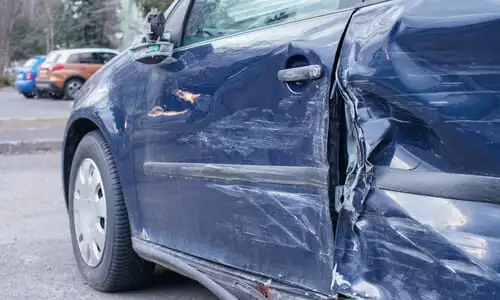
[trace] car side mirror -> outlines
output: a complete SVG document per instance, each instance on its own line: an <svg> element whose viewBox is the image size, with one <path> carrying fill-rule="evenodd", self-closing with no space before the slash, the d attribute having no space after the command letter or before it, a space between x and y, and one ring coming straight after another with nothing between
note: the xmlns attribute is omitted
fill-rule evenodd
<svg viewBox="0 0 500 300"><path fill-rule="evenodd" d="M146 64L158 64L172 57L174 46L171 40L171 32L165 32L165 26L166 20L164 14L160 12L156 9L152 9L148 14L146 18L145 30L145 34L141 40L141 42L135 45L130 49L133 53L136 61Z"/></svg>

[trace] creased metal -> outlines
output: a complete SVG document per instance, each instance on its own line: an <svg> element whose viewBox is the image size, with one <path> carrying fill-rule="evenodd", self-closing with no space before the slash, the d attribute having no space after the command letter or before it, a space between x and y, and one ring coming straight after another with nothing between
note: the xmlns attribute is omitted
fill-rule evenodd
<svg viewBox="0 0 500 300"><path fill-rule="evenodd" d="M500 167L499 85L500 73L499 43L493 42L500 27L500 1L437 0L418 0L414 1L390 1L361 8L354 14L345 36L337 72L338 83L336 91L345 100L347 135L348 171L337 229L335 263L334 288L341 293L368 299L498 299L500 292L500 265L499 240L500 206L488 202L494 202Z"/></svg>

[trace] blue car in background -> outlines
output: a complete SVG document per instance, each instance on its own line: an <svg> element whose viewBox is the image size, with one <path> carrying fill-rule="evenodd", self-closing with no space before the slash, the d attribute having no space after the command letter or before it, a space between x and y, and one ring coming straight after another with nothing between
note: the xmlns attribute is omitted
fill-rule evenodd
<svg viewBox="0 0 500 300"><path fill-rule="evenodd" d="M43 56L31 56L26 62L23 66L17 70L15 82L15 88L27 98L33 98L36 94L36 81L37 73L39 65L43 63L46 57Z"/></svg>

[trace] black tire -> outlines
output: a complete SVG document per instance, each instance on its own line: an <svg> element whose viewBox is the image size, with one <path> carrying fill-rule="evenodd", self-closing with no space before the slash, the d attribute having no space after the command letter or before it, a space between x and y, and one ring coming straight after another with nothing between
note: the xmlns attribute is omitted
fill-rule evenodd
<svg viewBox="0 0 500 300"><path fill-rule="evenodd" d="M60 93L56 92L58 93L54 93L50 94L50 97L55 100L59 100L63 99L64 95L65 94Z"/></svg>
<svg viewBox="0 0 500 300"><path fill-rule="evenodd" d="M23 94L25 98L31 99L34 98L35 94L33 93L21 93Z"/></svg>
<svg viewBox="0 0 500 300"><path fill-rule="evenodd" d="M73 85L75 84L80 86L80 89L82 85L83 87L84 81L81 79L77 78L73 78L71 79L66 81L64 85L64 99L68 100L72 100L75 98L70 94L72 93L70 90L72 86Z"/></svg>
<svg viewBox="0 0 500 300"><path fill-rule="evenodd" d="M47 98L48 97L48 93L45 91L37 89L36 92L36 98L39 99Z"/></svg>
<svg viewBox="0 0 500 300"><path fill-rule="evenodd" d="M122 193L122 189L112 155L108 145L102 136L97 130L86 135L79 144L75 153L71 168L69 192L68 197L69 201L68 205L73 252L79 269L86 282L95 289L104 292L116 292L140 288L151 279L155 265L140 258L134 251L132 247L130 228L127 210ZM100 263L94 268L87 265L82 256L76 238L73 210L73 202L75 182L79 166L85 158L91 158L95 163L100 171L107 205L106 211L107 215L104 252Z"/></svg>

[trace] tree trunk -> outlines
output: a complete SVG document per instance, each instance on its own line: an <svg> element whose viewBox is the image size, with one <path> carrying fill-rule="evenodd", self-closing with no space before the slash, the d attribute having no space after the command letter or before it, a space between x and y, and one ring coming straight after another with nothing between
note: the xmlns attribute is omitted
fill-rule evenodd
<svg viewBox="0 0 500 300"><path fill-rule="evenodd" d="M15 21L19 14L21 10L22 5L22 1L16 0L0 0L0 7L2 8L0 11L0 74L5 74L5 70L8 66L10 62L10 39L12 31Z"/></svg>
<svg viewBox="0 0 500 300"><path fill-rule="evenodd" d="M54 21L52 21L49 28L50 28L50 46L49 51L46 52L48 53L50 51L54 50L56 48L55 41L55 34L54 25Z"/></svg>

